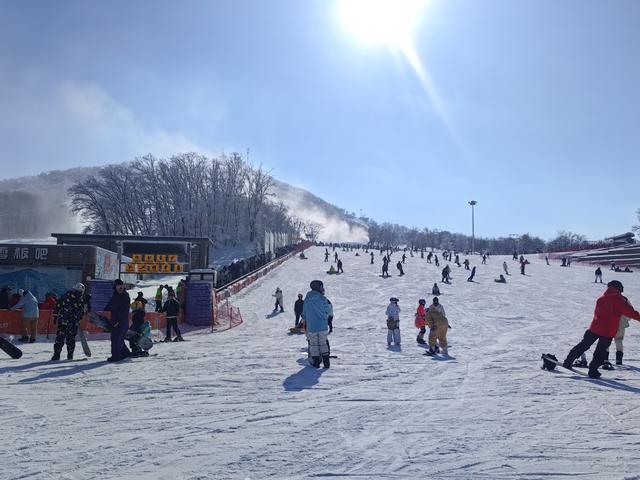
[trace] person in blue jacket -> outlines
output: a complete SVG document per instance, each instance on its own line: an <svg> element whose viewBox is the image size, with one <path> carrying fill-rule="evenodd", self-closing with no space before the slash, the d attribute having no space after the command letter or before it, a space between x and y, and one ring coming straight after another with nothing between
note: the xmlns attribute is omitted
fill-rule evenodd
<svg viewBox="0 0 640 480"><path fill-rule="evenodd" d="M313 280L310 284L311 291L306 294L304 301L302 317L305 320L307 336L310 361L311 365L316 368L320 367L321 358L324 368L329 368L330 364L329 353L329 347L327 339L329 327L328 322L328 318L331 312L330 306L324 295L324 286L322 281L318 280Z"/></svg>
<svg viewBox="0 0 640 480"><path fill-rule="evenodd" d="M113 362L120 361L130 356L131 353L125 344L126 335L129 328L129 310L131 302L129 294L126 292L123 281L119 279L114 281L114 291L104 311L111 311L111 356L106 361Z"/></svg>

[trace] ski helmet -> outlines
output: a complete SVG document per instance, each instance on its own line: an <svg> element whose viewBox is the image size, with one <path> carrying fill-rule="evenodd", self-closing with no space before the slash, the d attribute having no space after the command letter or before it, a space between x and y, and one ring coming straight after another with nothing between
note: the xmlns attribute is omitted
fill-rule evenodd
<svg viewBox="0 0 640 480"><path fill-rule="evenodd" d="M424 305L422 306L426 305L426 300L424 299L420 299L419 301L419 305Z"/></svg>
<svg viewBox="0 0 640 480"><path fill-rule="evenodd" d="M396 297L392 297L388 300L391 302L397 302L400 300Z"/></svg>
<svg viewBox="0 0 640 480"><path fill-rule="evenodd" d="M617 280L611 280L607 285L607 287L610 287L615 288L621 292L622 293L624 289L623 290L623 286L621 282Z"/></svg>
<svg viewBox="0 0 640 480"><path fill-rule="evenodd" d="M317 291L321 293L324 289L324 286L322 281L318 280L312 280L314 281L310 282L310 286L311 290Z"/></svg>

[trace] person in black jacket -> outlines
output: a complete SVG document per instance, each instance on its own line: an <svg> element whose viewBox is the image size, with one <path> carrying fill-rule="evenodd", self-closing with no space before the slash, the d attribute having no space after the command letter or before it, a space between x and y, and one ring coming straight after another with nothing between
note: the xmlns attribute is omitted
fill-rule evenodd
<svg viewBox="0 0 640 480"><path fill-rule="evenodd" d="M0 309L9 309L10 296L9 295L10 288L8 287L3 287L0 291Z"/></svg>
<svg viewBox="0 0 640 480"><path fill-rule="evenodd" d="M111 332L110 336L111 342L111 356L106 361L113 362L120 361L130 356L130 351L124 344L129 326L129 321L130 295L126 292L123 281L119 279L114 281L114 291L104 311L111 311Z"/></svg>
<svg viewBox="0 0 640 480"><path fill-rule="evenodd" d="M299 322L303 311L303 307L304 303L303 296L302 294L298 294L298 298L294 304L295 324L294 328L299 328Z"/></svg>
<svg viewBox="0 0 640 480"><path fill-rule="evenodd" d="M175 293L171 290L168 295L168 299L161 310L166 313L166 336L163 342L171 342L171 330L173 329L177 335L173 341L184 341L184 340L178 327L178 315L180 311L180 302L175 297Z"/></svg>
<svg viewBox="0 0 640 480"><path fill-rule="evenodd" d="M82 317L86 310L83 294L85 288L82 283L77 283L73 288L65 293L56 303L54 314L54 320L57 324L56 338L54 344L54 353L51 360L55 361L59 360L63 345L66 343L67 349L67 359L72 360L75 348L75 340L79 324Z"/></svg>

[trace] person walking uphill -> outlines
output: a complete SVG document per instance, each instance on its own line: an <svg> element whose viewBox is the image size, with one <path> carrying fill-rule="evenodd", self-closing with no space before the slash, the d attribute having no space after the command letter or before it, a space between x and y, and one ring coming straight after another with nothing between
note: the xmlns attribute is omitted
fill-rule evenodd
<svg viewBox="0 0 640 480"><path fill-rule="evenodd" d="M401 346L401 341L399 325L399 320L400 308L398 304L399 300L396 296L389 299L390 302L386 309L387 321L387 345L391 346L392 341L397 346Z"/></svg>
<svg viewBox="0 0 640 480"><path fill-rule="evenodd" d="M126 292L123 281L119 279L114 281L114 291L104 311L111 311L111 356L106 361L113 362L121 361L131 355L125 344L126 335L129 328L129 319L130 295Z"/></svg>
<svg viewBox="0 0 640 480"><path fill-rule="evenodd" d="M73 359L75 347L75 339L80 321L85 311L85 305L83 299L83 293L86 287L81 283L77 283L73 288L65 293L57 302L54 312L54 322L57 322L57 331L54 346L54 353L51 359L53 361L59 360L63 345L66 343L67 347L67 359Z"/></svg>
<svg viewBox="0 0 640 480"><path fill-rule="evenodd" d="M602 375L597 371L607 357L607 350L618 330L622 315L640 321L640 315L622 295L624 289L621 282L614 280L608 283L606 291L596 302L593 320L584 334L583 339L571 349L563 363L564 367L570 369L577 358L586 351L597 341L597 345L592 360L589 365L588 375L592 378L598 378Z"/></svg>
<svg viewBox="0 0 640 480"><path fill-rule="evenodd" d="M39 312L38 302L35 296L28 290L24 290L22 298L11 308L12 312L22 307L22 317L21 330L22 336L19 340L22 342L36 343Z"/></svg>
<svg viewBox="0 0 640 480"><path fill-rule="evenodd" d="M306 294L303 305L303 312L302 317L305 322L306 326L309 356L311 365L319 369L321 360L325 369L330 367L329 348L327 337L328 337L328 319L331 310L328 302L324 295L324 286L322 281L318 280L313 280L310 284L310 291Z"/></svg>
<svg viewBox="0 0 640 480"><path fill-rule="evenodd" d="M272 296L276 298L275 304L273 312L277 312L279 307L281 313L282 311L283 313L283 294L282 290L278 287L277 287L275 292Z"/></svg>
<svg viewBox="0 0 640 480"><path fill-rule="evenodd" d="M298 294L298 297L294 305L295 323L294 328L299 328L299 322L303 312L303 307L304 303L303 296L302 294Z"/></svg>

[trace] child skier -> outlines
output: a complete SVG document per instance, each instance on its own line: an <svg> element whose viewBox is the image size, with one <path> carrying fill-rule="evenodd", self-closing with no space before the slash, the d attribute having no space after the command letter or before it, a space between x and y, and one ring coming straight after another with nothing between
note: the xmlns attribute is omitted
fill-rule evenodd
<svg viewBox="0 0 640 480"><path fill-rule="evenodd" d="M386 309L387 321L387 326L388 330L387 335L387 343L390 347L392 342L397 346L400 346L401 342L399 324L399 320L400 308L398 304L399 299L395 297L390 297L390 303Z"/></svg>
<svg viewBox="0 0 640 480"><path fill-rule="evenodd" d="M419 303L416 311L415 320L415 326L420 330L416 339L418 344L425 344L424 336L426 332L426 309L425 311L426 300L420 298Z"/></svg>

